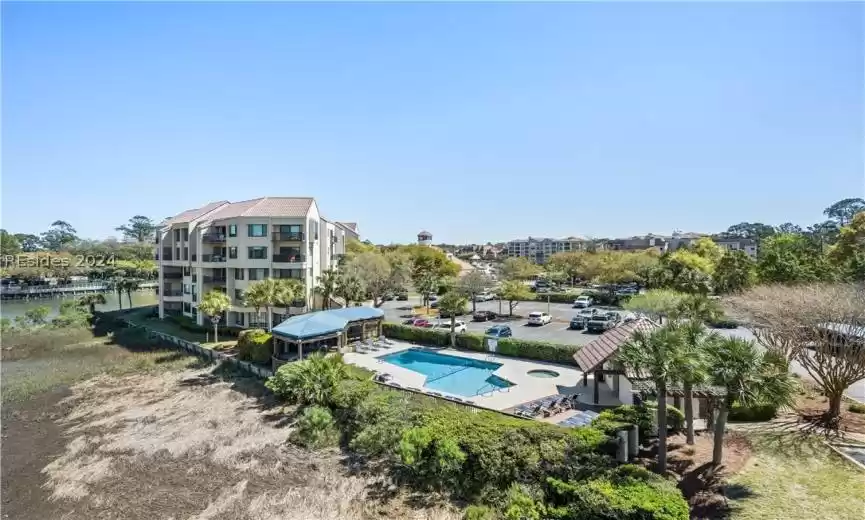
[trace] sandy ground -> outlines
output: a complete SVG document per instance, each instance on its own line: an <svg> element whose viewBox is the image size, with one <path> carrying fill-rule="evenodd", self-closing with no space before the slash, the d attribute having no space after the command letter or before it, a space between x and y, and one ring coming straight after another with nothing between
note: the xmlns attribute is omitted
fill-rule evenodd
<svg viewBox="0 0 865 520"><path fill-rule="evenodd" d="M353 476L339 451L313 453L285 443L290 430L281 414L256 397L242 393L230 384L198 372L189 372L119 378L102 376L72 387L68 392L50 394L4 409L3 442L3 517L16 519L75 518L124 519L174 519L203 520L218 519L293 520L391 518L451 520L461 516L446 506L408 506L412 499L399 495L385 502L377 498L394 489L378 477Z"/></svg>

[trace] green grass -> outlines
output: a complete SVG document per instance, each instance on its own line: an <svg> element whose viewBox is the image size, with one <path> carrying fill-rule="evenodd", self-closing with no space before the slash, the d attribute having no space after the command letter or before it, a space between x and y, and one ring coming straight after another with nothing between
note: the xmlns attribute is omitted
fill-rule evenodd
<svg viewBox="0 0 865 520"><path fill-rule="evenodd" d="M67 385L73 384L101 374L122 375L136 373L147 373L200 366L201 360L172 350L132 351L111 343L111 338L95 338L87 331L77 329L37 331L25 336L4 336L3 362L0 366L0 376L3 404L18 401ZM90 338L81 341L85 335Z"/></svg>
<svg viewBox="0 0 865 520"><path fill-rule="evenodd" d="M729 495L736 497L729 500L732 511L731 518L745 520L783 519L788 520L842 520L861 518L865 501L865 473L858 470L850 463L838 456L822 443L822 438L800 433L787 432L783 433L759 433L753 435L754 455L744 469L729 479Z"/></svg>
<svg viewBox="0 0 865 520"><path fill-rule="evenodd" d="M206 341L212 338L212 331L209 338L206 334L193 332L182 328L173 321L148 318L151 311L149 307L136 312L134 311L128 313L123 316L125 319L133 323L189 341L198 343L205 348L212 348L216 350L224 350L236 347L236 339L232 339L218 342ZM225 337L221 333L219 337Z"/></svg>

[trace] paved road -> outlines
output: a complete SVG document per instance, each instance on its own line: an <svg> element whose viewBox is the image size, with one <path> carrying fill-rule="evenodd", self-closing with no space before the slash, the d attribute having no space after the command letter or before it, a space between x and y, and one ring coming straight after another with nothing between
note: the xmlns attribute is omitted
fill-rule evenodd
<svg viewBox="0 0 865 520"><path fill-rule="evenodd" d="M540 302L520 302L514 309L515 314L524 317L518 319L497 321L511 326L515 338L540 341L546 341L563 344L584 345L597 338L598 334L590 334L583 331L569 330L568 325L571 318L577 313L569 304L561 304ZM417 301L413 298L409 301L389 301L384 303L381 308L385 311L386 321L400 322L411 313L412 306L417 305ZM527 325L526 316L531 312L549 312L554 319L551 323L540 327ZM472 322L469 315L459 318L466 321L468 330L475 333L483 333L494 322ZM499 313L499 301L477 302L477 310L490 310ZM501 307L502 313L507 314L508 308L507 302L502 302Z"/></svg>
<svg viewBox="0 0 865 520"><path fill-rule="evenodd" d="M849 387L846 392L848 396L858 401L865 403L865 378L855 383ZM740 328L731 330L719 329L717 332L727 336L743 338L749 340L756 340L755 336L748 330L744 328ZM799 375L804 378L812 379L805 369L798 363L794 361L791 365L791 371Z"/></svg>

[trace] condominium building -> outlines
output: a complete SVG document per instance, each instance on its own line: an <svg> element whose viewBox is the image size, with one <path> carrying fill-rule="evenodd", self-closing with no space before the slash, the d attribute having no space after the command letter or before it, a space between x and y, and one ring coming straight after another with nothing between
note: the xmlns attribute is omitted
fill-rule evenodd
<svg viewBox="0 0 865 520"><path fill-rule="evenodd" d="M723 249L730 251L740 250L746 253L750 258L756 258L758 249L757 243L755 240L746 238L713 238L714 242Z"/></svg>
<svg viewBox="0 0 865 520"><path fill-rule="evenodd" d="M509 241L506 246L506 252L508 257L525 257L534 263L541 264L546 263L553 254L563 252L586 250L590 242L588 239L576 237L569 237L560 239L550 238L539 238L529 237L526 239L521 239Z"/></svg>
<svg viewBox="0 0 865 520"><path fill-rule="evenodd" d="M356 224L328 220L321 215L314 198L288 197L264 197L240 202L219 201L181 213L165 221L157 235L157 261L159 269L159 317L164 317L166 313L184 314L202 325L210 322L197 309L202 295L212 290L224 292L231 299L231 307L220 323L242 327L263 326L267 321L265 314L243 305L243 291L253 282L269 278L290 278L300 280L304 285L306 294L288 307L273 309L275 324L286 316L302 313L314 305L313 290L322 271L337 265L345 250L346 239L359 237Z"/></svg>

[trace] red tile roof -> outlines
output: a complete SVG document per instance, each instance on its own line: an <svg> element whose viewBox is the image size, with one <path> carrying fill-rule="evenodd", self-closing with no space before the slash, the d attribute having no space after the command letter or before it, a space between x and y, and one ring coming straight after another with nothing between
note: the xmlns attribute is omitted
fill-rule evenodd
<svg viewBox="0 0 865 520"><path fill-rule="evenodd" d="M199 208L188 210L168 219L161 224L164 226L182 223L186 223L199 218L222 207L231 204L227 201L219 201L217 202L212 202Z"/></svg>
<svg viewBox="0 0 865 520"><path fill-rule="evenodd" d="M310 197L264 197L232 203L227 201L212 202L203 207L186 211L165 221L163 225L187 223L194 220L204 218L208 221L240 217L306 217L314 200Z"/></svg>
<svg viewBox="0 0 865 520"><path fill-rule="evenodd" d="M611 358L623 344L630 340L635 331L639 330L650 331L659 326L644 316L634 320L626 322L619 326L605 332L595 340L584 346L573 356L583 372L590 372L598 368Z"/></svg>

